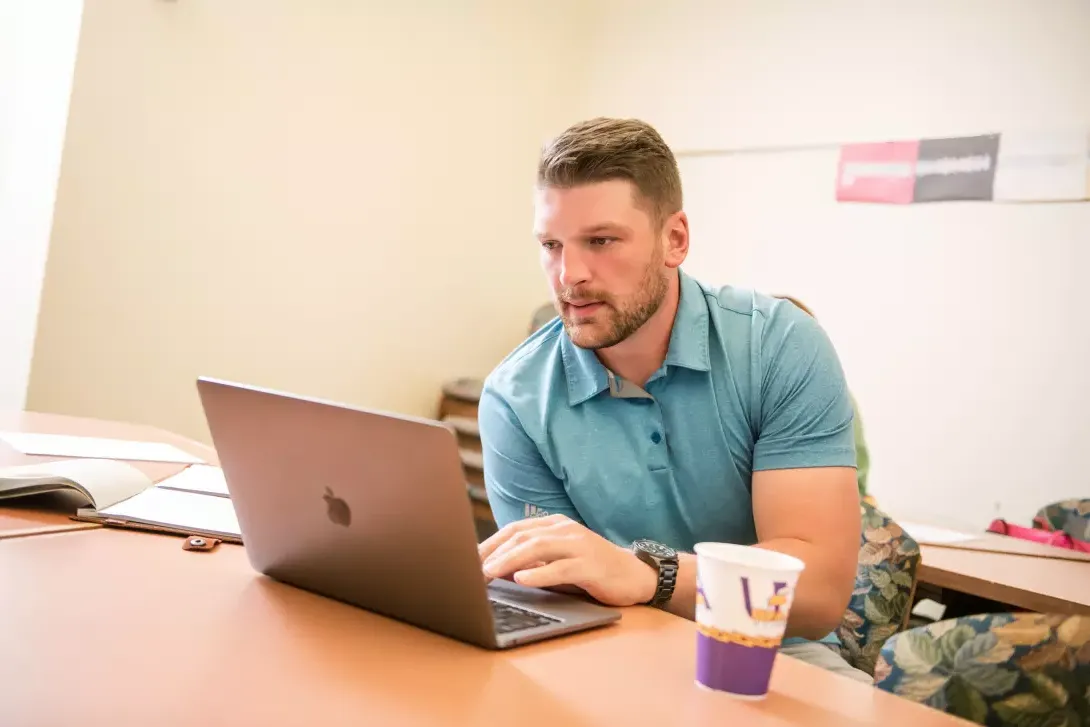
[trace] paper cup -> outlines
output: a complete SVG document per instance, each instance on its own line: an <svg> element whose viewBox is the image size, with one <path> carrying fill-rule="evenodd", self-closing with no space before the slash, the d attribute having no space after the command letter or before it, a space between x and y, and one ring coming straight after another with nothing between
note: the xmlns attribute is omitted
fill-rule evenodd
<svg viewBox="0 0 1090 727"><path fill-rule="evenodd" d="M697 566L696 619L698 628L697 645L696 681L699 686L744 698L761 699L767 694L770 674L783 637L798 578L805 565L800 559L769 550L725 543L704 542L696 544Z"/></svg>

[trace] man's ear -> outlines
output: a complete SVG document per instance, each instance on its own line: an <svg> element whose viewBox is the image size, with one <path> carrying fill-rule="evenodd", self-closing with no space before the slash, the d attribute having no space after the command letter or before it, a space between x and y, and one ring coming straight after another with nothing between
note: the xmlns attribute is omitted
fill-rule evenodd
<svg viewBox="0 0 1090 727"><path fill-rule="evenodd" d="M689 228L687 216L684 211L678 211L669 217L664 224L663 232L665 251L664 262L667 267L676 268L680 266L687 256L689 245Z"/></svg>

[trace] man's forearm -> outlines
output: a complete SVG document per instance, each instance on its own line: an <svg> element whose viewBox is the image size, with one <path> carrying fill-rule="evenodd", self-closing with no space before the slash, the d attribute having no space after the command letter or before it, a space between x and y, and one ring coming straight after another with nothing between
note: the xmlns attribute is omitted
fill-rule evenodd
<svg viewBox="0 0 1090 727"><path fill-rule="evenodd" d="M795 539L779 539L760 543L755 546L794 556L807 564L796 588L795 598L789 616L785 637L822 638L836 627L846 606L842 591L823 576L819 553L813 544ZM695 618L696 556L682 552L679 556L679 569L674 594L667 607L668 612L691 620Z"/></svg>
<svg viewBox="0 0 1090 727"><path fill-rule="evenodd" d="M795 557L803 561L806 565L796 586L794 600L789 614L785 637L800 637L813 640L823 638L836 628L842 618L850 596L851 586L845 591L842 577L828 564L823 561L823 552L812 543L792 538L780 538L757 543L755 547L771 550Z"/></svg>

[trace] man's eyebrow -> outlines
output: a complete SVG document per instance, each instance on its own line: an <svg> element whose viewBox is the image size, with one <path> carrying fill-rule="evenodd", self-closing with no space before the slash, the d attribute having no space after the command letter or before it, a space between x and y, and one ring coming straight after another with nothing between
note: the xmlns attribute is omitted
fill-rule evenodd
<svg viewBox="0 0 1090 727"><path fill-rule="evenodd" d="M580 235L586 237L605 234L620 235L624 235L630 232L628 227L618 223L607 222L592 225L581 230ZM533 234L536 239L540 241L555 239L555 237L545 230L535 230Z"/></svg>
<svg viewBox="0 0 1090 727"><path fill-rule="evenodd" d="M604 233L623 234L629 231L626 226L616 223L607 222L597 224L582 230L582 234L591 235Z"/></svg>

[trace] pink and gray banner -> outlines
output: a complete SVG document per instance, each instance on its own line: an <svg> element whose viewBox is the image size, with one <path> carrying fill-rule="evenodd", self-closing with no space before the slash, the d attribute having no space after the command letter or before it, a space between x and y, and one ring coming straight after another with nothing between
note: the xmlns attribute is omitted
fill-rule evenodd
<svg viewBox="0 0 1090 727"><path fill-rule="evenodd" d="M843 145L840 150L835 195L838 201L901 204L962 200L1015 202L1074 201L1090 200L1090 132L1011 133Z"/></svg>

